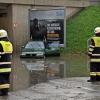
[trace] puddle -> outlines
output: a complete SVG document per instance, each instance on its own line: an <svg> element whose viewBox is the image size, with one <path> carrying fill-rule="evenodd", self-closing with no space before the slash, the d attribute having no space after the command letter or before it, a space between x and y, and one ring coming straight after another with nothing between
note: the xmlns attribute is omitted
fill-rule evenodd
<svg viewBox="0 0 100 100"><path fill-rule="evenodd" d="M63 78L67 77L78 76L85 76L87 75L86 70L87 72L87 67L86 56L82 55L83 56L77 55L69 55L66 57L52 57L44 59L37 59L33 58L25 59L27 58L20 59L18 54L14 55L13 58L12 62L13 62L12 66L11 83L11 89L14 90L24 89L29 87L35 84L43 82L48 82L48 80ZM83 68L81 73L80 71L81 67L82 69Z"/></svg>
<svg viewBox="0 0 100 100"><path fill-rule="evenodd" d="M62 60L59 58L54 58L49 59L21 59L22 64L24 68L26 68L27 71L29 76L30 84L30 85L33 84L31 85L36 84L42 82L46 82L51 79L56 79L66 77L66 62Z"/></svg>

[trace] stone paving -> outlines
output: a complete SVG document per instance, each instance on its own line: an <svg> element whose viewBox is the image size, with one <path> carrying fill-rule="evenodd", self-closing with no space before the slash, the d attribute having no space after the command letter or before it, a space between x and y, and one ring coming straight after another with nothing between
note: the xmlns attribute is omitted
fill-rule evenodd
<svg viewBox="0 0 100 100"><path fill-rule="evenodd" d="M49 82L45 83L41 83L33 86L27 89L23 90L15 91L16 92L11 92L10 91L9 96L4 97L0 97L0 100L100 100L100 82L90 83L92 82L88 82L86 81L90 78L86 77L78 77L74 78L68 78L62 79L50 80Z"/></svg>

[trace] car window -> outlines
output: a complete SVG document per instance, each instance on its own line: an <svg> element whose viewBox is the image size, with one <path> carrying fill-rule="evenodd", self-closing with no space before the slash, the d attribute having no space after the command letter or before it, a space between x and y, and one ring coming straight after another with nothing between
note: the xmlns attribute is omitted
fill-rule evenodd
<svg viewBox="0 0 100 100"><path fill-rule="evenodd" d="M59 47L59 43L57 42L52 42L54 43L50 43L49 46L50 47Z"/></svg>
<svg viewBox="0 0 100 100"><path fill-rule="evenodd" d="M31 48L38 49L44 49L44 43L42 42L30 42L26 44L25 48L30 48L33 49Z"/></svg>

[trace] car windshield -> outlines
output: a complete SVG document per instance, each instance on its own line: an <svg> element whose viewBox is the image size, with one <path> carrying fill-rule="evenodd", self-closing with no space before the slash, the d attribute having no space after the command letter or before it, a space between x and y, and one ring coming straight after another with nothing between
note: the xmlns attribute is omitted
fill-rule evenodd
<svg viewBox="0 0 100 100"><path fill-rule="evenodd" d="M36 49L44 49L44 43L42 42L37 41L39 42L28 42L25 47L25 48Z"/></svg>
<svg viewBox="0 0 100 100"><path fill-rule="evenodd" d="M57 42L53 42L49 44L49 47L59 47L59 43Z"/></svg>

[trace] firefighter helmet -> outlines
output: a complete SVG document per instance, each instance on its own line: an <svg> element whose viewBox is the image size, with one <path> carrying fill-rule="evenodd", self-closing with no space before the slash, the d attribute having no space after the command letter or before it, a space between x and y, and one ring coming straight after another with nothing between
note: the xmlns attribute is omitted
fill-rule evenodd
<svg viewBox="0 0 100 100"><path fill-rule="evenodd" d="M96 27L94 31L96 34L100 33L100 27Z"/></svg>
<svg viewBox="0 0 100 100"><path fill-rule="evenodd" d="M0 31L0 38L8 37L7 33L8 32L2 29Z"/></svg>

